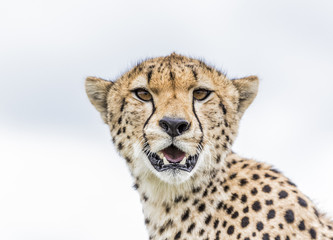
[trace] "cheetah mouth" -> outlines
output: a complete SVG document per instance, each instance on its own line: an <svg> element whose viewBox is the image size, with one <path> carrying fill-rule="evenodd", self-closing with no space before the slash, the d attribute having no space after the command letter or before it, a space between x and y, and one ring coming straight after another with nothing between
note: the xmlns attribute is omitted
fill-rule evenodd
<svg viewBox="0 0 333 240"><path fill-rule="evenodd" d="M199 155L200 154L193 155L189 155L179 149L176 146L172 145L162 150L157 153L147 153L147 156L150 161L152 165L157 171L162 172L168 170L182 170L187 172L191 172L195 166L197 162Z"/></svg>

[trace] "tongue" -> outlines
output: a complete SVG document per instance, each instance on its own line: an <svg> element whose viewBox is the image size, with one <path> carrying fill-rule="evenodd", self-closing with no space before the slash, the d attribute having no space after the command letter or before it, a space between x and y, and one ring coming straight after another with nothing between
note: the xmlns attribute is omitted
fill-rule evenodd
<svg viewBox="0 0 333 240"><path fill-rule="evenodd" d="M185 156L185 153L180 150L174 146L172 144L171 146L163 150L162 151L165 157L169 162L174 163L178 163L182 161Z"/></svg>

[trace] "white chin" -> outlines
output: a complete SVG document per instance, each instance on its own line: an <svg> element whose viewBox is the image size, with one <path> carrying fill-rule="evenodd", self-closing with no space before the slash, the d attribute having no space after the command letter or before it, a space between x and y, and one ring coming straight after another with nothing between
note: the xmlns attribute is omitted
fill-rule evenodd
<svg viewBox="0 0 333 240"><path fill-rule="evenodd" d="M193 175L192 172L188 172L176 169L171 169L161 172L159 172L154 169L153 168L153 173L161 180L164 182L171 184L180 184L190 179L191 176ZM194 170L195 169L191 170L194 171Z"/></svg>

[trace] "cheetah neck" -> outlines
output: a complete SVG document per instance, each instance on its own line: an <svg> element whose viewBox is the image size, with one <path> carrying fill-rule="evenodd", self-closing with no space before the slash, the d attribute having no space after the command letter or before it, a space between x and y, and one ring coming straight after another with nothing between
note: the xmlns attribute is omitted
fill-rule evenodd
<svg viewBox="0 0 333 240"><path fill-rule="evenodd" d="M215 181L222 183L228 173L224 163L228 161L228 157L233 154L229 153L228 156L226 154L218 167L217 165L209 171L205 170L194 175L193 178L186 182L178 185L171 185L161 181L154 177L154 175L150 176L150 178L140 178L137 188L140 195L140 199L143 207L143 211L146 226L150 234L155 235L156 229L163 229L163 225L168 225L168 219L172 216L177 216L184 210L184 206L198 206L204 202L208 208L212 199L207 198L202 202L202 195L215 188L213 187ZM227 195L222 195L218 198L222 201L228 197ZM161 223L161 219L166 219L167 222L163 221Z"/></svg>

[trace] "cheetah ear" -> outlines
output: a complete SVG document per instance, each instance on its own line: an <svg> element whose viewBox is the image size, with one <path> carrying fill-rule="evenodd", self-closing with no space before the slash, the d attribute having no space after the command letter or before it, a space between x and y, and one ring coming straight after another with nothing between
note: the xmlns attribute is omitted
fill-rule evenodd
<svg viewBox="0 0 333 240"><path fill-rule="evenodd" d="M85 82L85 86L86 92L90 101L100 113L102 118L105 123L107 123L107 95L111 86L113 85L113 82L112 82L102 79L94 77L87 77Z"/></svg>
<svg viewBox="0 0 333 240"><path fill-rule="evenodd" d="M259 80L257 76L251 76L243 78L232 80L233 85L235 86L239 93L239 99L238 112L241 117L245 111L248 107L253 101L257 94L259 82Z"/></svg>

